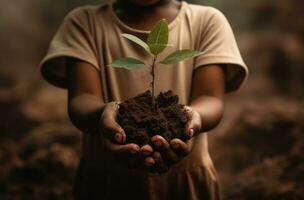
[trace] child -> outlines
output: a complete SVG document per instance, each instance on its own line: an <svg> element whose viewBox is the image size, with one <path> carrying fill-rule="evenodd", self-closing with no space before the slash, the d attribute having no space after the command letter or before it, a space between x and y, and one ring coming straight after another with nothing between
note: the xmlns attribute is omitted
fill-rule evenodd
<svg viewBox="0 0 304 200"><path fill-rule="evenodd" d="M241 57L232 30L224 15L214 8L189 4L183 1L169 0L119 0L108 2L102 5L82 7L73 11L66 17L50 45L49 50L41 65L44 78L54 85L68 89L68 110L71 121L83 132L83 152L74 187L74 198L87 200L96 199L179 199L183 200L204 199L220 199L217 175L208 152L206 132L216 127L222 117L224 93L237 90L247 77L247 69ZM153 148L148 145L141 147L135 144L126 144L126 135L115 119L117 108L117 102L123 101L149 89L150 75L148 70L136 71L105 67L117 58L126 57L138 58L147 62L152 62L151 57L137 46L121 36L122 32L133 34L145 40L153 25L162 18L166 18L169 23L169 44L175 45L166 48L164 52L159 56L159 60L170 53L178 49L195 49L204 53L199 57L170 66L158 65L156 69L156 95L161 91L171 90L179 95L181 103L187 105L189 119L184 132L191 139L186 143L174 138L170 143L160 136L152 137ZM129 155L140 156L147 170L131 169L125 166L132 162ZM165 165L169 170L165 173L150 173L148 169L157 164Z"/></svg>

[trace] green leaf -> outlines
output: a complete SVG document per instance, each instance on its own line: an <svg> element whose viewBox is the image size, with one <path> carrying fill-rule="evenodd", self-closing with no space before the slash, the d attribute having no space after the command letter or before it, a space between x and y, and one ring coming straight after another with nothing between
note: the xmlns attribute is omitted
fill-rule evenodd
<svg viewBox="0 0 304 200"><path fill-rule="evenodd" d="M133 35L129 34L122 34L122 36L139 45L145 49L149 54L150 52L149 48L148 44L147 44L139 38Z"/></svg>
<svg viewBox="0 0 304 200"><path fill-rule="evenodd" d="M123 68L131 70L134 69L142 69L146 67L145 63L142 62L142 61L132 58L128 58L128 57L126 58L122 58L115 60L110 64L107 66L110 67Z"/></svg>
<svg viewBox="0 0 304 200"><path fill-rule="evenodd" d="M185 50L178 50L174 52L168 56L162 61L159 63L166 64L171 64L182 61L188 59L196 57L203 54L202 53L202 52L192 50L188 49L183 49Z"/></svg>
<svg viewBox="0 0 304 200"><path fill-rule="evenodd" d="M168 23L166 19L162 19L154 26L149 35L147 41L150 51L152 54L157 55L163 51L167 46L169 34L168 25Z"/></svg>

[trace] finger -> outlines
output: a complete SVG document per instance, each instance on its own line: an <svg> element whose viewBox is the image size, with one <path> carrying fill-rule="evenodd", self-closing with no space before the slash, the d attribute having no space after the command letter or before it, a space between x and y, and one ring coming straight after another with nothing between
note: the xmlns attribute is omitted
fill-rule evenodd
<svg viewBox="0 0 304 200"><path fill-rule="evenodd" d="M163 137L159 135L156 135L152 137L151 140L155 148L156 149L162 152L167 151L170 149L170 145L169 144Z"/></svg>
<svg viewBox="0 0 304 200"><path fill-rule="evenodd" d="M159 173L163 173L167 172L169 168L167 164L163 161L161 154L159 152L155 151L152 155L152 156L154 159L155 160L154 171Z"/></svg>
<svg viewBox="0 0 304 200"><path fill-rule="evenodd" d="M132 143L128 144L121 145L119 144L112 143L110 140L106 139L104 140L104 144L107 150L115 155L125 155L136 154L140 152L140 147L137 145Z"/></svg>
<svg viewBox="0 0 304 200"><path fill-rule="evenodd" d="M154 158L153 158L149 156L150 157L146 157L144 160L145 166L149 168L153 166L155 163L155 162Z"/></svg>
<svg viewBox="0 0 304 200"><path fill-rule="evenodd" d="M156 163L158 163L162 162L162 158L160 153L156 151L152 154L152 156L154 159Z"/></svg>
<svg viewBox="0 0 304 200"><path fill-rule="evenodd" d="M102 124L103 129L103 133L106 135L104 136L112 140L112 142L120 143L121 144L125 143L126 139L126 135L124 131L119 125L118 123L110 118L105 118L103 121L103 126Z"/></svg>
<svg viewBox="0 0 304 200"><path fill-rule="evenodd" d="M155 147L161 154L164 161L166 163L170 165L176 163L179 159L179 157L171 150L170 145L162 136L156 135L151 138L151 140Z"/></svg>
<svg viewBox="0 0 304 200"><path fill-rule="evenodd" d="M112 142L116 142L121 144L126 142L126 135L124 131L120 125L116 122L116 109L115 111L113 107L108 106L104 111L101 118L101 123L100 125L102 130L106 137L112 140Z"/></svg>
<svg viewBox="0 0 304 200"><path fill-rule="evenodd" d="M148 156L152 154L153 152L153 150L151 146L149 145L146 145L142 146L140 150L141 154L141 155L146 156Z"/></svg>
<svg viewBox="0 0 304 200"><path fill-rule="evenodd" d="M158 167L160 167L164 165L165 165L165 164L161 155L158 151L155 151L152 156L153 157L155 161L155 165Z"/></svg>
<svg viewBox="0 0 304 200"><path fill-rule="evenodd" d="M176 138L170 141L170 145L174 152L180 157L184 157L188 155L190 151L189 147L186 143L179 139Z"/></svg>
<svg viewBox="0 0 304 200"><path fill-rule="evenodd" d="M201 122L201 117L198 112L193 111L190 107L186 106L186 113L188 121L185 126L184 133L187 137L189 139L193 137L195 133L199 133L200 129L201 131L201 126L202 120Z"/></svg>

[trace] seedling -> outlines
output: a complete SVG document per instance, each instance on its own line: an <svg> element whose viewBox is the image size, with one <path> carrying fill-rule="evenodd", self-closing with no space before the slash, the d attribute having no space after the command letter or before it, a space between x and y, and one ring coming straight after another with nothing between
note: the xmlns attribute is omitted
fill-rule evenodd
<svg viewBox="0 0 304 200"><path fill-rule="evenodd" d="M152 106L152 110L156 111L155 94L155 69L156 65L160 63L168 65L196 57L202 54L202 52L197 51L189 49L178 50L174 52L161 61L158 61L158 55L168 46L169 32L168 27L168 23L166 19L162 19L152 29L149 34L146 43L139 38L133 35L129 34L122 34L122 36L126 38L140 46L154 58L151 65L150 64L151 82ZM121 58L113 61L108 67L124 68L130 70L139 69L143 69L147 68L147 64L142 61L135 58L125 57L127 58Z"/></svg>

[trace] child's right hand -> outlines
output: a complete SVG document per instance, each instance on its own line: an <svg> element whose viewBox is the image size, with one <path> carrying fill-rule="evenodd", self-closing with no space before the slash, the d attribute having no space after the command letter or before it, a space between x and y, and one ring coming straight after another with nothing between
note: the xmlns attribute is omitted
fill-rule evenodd
<svg viewBox="0 0 304 200"><path fill-rule="evenodd" d="M140 152L140 147L136 144L131 143L129 144L125 144L126 140L126 135L123 129L122 128L116 121L117 112L118 108L118 104L116 102L112 102L107 104L106 105L100 119L100 133L101 131L104 146L109 152L114 154L117 155L121 155L136 154Z"/></svg>
<svg viewBox="0 0 304 200"><path fill-rule="evenodd" d="M133 162L136 160L135 162L138 162L138 160L143 159L143 162L147 163L146 158L153 153L152 146L146 145L140 148L138 145L133 143L125 144L126 140L126 135L124 131L120 125L116 121L117 112L119 107L117 102L111 102L106 105L100 119L100 131L102 135L103 145L106 151L114 156L118 157L122 161L129 162ZM147 160L154 164L154 160L151 161L151 156ZM137 159L127 159L134 156L138 158ZM132 163L125 163L128 165L132 165Z"/></svg>

